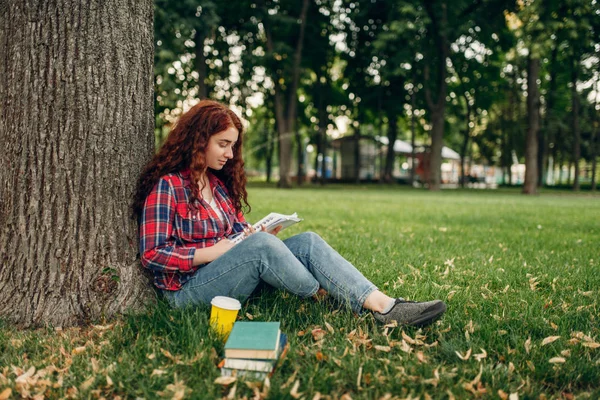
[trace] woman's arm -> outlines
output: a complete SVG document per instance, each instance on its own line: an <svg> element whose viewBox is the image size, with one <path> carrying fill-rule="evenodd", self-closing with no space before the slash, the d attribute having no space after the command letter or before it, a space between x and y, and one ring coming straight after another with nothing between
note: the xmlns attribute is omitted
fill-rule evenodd
<svg viewBox="0 0 600 400"><path fill-rule="evenodd" d="M170 182L163 178L156 185L146 199L140 222L140 246L141 260L144 267L160 272L177 271L187 273L194 271L195 247L178 246L173 235L173 223L175 215L175 199L174 190Z"/></svg>
<svg viewBox="0 0 600 400"><path fill-rule="evenodd" d="M234 244L228 239L224 238L224 239L220 241L214 245L206 248L196 249L193 259L193 265L195 266L203 264L208 263L214 260L234 246Z"/></svg>

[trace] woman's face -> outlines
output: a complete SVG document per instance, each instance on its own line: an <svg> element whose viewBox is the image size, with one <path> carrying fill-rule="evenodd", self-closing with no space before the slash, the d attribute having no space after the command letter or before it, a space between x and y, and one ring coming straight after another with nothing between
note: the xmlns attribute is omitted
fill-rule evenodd
<svg viewBox="0 0 600 400"><path fill-rule="evenodd" d="M229 128L216 134L212 135L209 139L205 152L205 161L207 167L216 170L220 170L223 168L227 161L233 158L233 148L238 141L239 131L234 127L229 127Z"/></svg>

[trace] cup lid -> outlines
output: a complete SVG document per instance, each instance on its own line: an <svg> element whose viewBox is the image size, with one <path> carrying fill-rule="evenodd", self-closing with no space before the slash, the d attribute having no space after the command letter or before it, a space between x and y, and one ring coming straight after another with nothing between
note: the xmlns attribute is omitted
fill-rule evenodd
<svg viewBox="0 0 600 400"><path fill-rule="evenodd" d="M228 310L240 310L241 308L241 303L236 299L224 296L216 296L211 300L211 304L220 308Z"/></svg>

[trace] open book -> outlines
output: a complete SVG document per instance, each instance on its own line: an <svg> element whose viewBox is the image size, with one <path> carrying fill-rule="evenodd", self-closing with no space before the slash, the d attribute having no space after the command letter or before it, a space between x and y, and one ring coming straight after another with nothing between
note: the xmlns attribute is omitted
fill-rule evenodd
<svg viewBox="0 0 600 400"><path fill-rule="evenodd" d="M303 220L298 217L296 212L290 215L285 215L277 213L272 212L254 224L253 223L253 228L258 231L263 225L266 227L266 231L270 232L279 226L280 226L284 229ZM240 242L246 238L246 235L242 232L228 238L235 244Z"/></svg>

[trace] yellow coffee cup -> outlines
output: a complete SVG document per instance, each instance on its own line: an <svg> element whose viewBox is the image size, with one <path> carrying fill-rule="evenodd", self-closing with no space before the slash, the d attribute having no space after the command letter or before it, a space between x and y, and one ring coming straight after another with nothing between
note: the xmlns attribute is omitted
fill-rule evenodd
<svg viewBox="0 0 600 400"><path fill-rule="evenodd" d="M211 302L211 306L210 324L215 331L225 339L227 338L233 327L238 313L241 308L241 303L236 299L224 296L215 296Z"/></svg>

